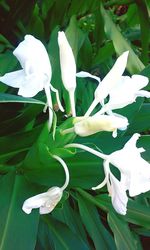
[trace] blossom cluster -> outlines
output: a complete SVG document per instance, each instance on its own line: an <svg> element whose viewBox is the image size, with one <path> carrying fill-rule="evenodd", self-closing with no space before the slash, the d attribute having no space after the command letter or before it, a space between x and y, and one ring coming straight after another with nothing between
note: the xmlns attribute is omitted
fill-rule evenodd
<svg viewBox="0 0 150 250"><path fill-rule="evenodd" d="M115 109L120 109L136 101L136 97L145 97L150 98L150 92L142 90L148 83L148 78L142 75L124 76L123 74L125 70L128 58L129 51L124 52L117 60L110 71L102 80L98 77L87 72L82 71L77 73L76 64L72 49L68 41L64 32L58 32L58 41L60 56L61 75L63 84L69 95L71 110L71 115L74 117L72 127L64 130L62 134L74 133L79 136L84 137L94 134L101 131L105 131L112 132L113 137L117 137L117 130L126 130L129 123L127 118L114 112ZM129 192L129 196L133 197L150 190L150 164L141 157L141 153L145 150L142 148L137 148L136 143L140 135L136 133L128 141L123 148L108 155L102 153L98 151L81 144L73 143L65 145L65 148L80 148L103 159L103 163L105 176L104 181L96 187L91 187L93 190L101 188L107 184L108 192L111 197L113 207L119 213L125 215L127 210L127 204L128 200L127 191ZM52 72L50 60L44 45L37 39L31 35L26 35L24 39L13 52L13 53L19 61L22 68L23 69L8 73L0 77L0 81L14 88L19 88L18 94L24 97L32 97L44 89L46 95L47 101L46 107L49 111L49 130L51 130L53 119L53 105L51 95L51 91L55 91L59 109L64 113L64 109L59 98L58 90L54 88L51 82ZM39 194L26 200L23 205L22 209L28 214L35 208L39 208L40 214L50 213L61 199L64 191L68 185L69 181L69 173L67 165L62 158L56 155L51 156L63 166L66 176L65 184L61 187L52 187L47 192ZM76 77L88 77L94 79L98 84L94 94L94 99L87 111L81 118L76 115L75 93L76 87ZM115 176L111 170L110 163L120 171L120 179ZM95 113L95 107L99 108L99 111Z"/></svg>

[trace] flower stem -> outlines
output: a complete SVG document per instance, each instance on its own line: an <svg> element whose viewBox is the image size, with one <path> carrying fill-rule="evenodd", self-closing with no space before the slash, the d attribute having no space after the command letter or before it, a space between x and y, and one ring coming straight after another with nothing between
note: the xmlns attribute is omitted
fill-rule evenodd
<svg viewBox="0 0 150 250"><path fill-rule="evenodd" d="M67 166L65 162L64 163L63 159L58 156L54 155L52 157L58 161L60 162L60 163L63 167L65 172L66 178L64 185L61 187L62 191L65 190L69 183L69 179L70 179L69 175L69 171Z"/></svg>

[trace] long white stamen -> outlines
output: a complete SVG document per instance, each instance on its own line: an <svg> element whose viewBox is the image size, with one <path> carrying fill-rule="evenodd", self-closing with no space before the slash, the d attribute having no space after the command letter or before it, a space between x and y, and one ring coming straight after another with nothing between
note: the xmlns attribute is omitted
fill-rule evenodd
<svg viewBox="0 0 150 250"><path fill-rule="evenodd" d="M70 148L71 147L75 148L79 148L89 152L105 160L107 160L109 156L99 152L87 146L80 144L76 143L73 143L65 145L65 148Z"/></svg>
<svg viewBox="0 0 150 250"><path fill-rule="evenodd" d="M59 94L58 90L56 89L50 84L50 87L52 91L56 93L56 98L58 105L59 109L63 112L64 112L64 109L60 101Z"/></svg>
<svg viewBox="0 0 150 250"><path fill-rule="evenodd" d="M63 160L63 159L56 155L51 156L56 159L56 160L60 162L63 167L65 172L66 178L64 185L61 187L62 191L65 190L69 183L69 178L70 180L68 168L66 164Z"/></svg>
<svg viewBox="0 0 150 250"><path fill-rule="evenodd" d="M105 177L105 178L98 186L94 187L92 187L92 190L96 190L101 188L105 186L107 183L107 177Z"/></svg>
<svg viewBox="0 0 150 250"><path fill-rule="evenodd" d="M73 133L74 131L74 127L67 129L61 131L61 134L64 135L69 133Z"/></svg>
<svg viewBox="0 0 150 250"><path fill-rule="evenodd" d="M74 91L75 90L70 90L69 93L70 101L72 116L75 117L76 117L75 102Z"/></svg>
<svg viewBox="0 0 150 250"><path fill-rule="evenodd" d="M92 112L98 103L97 99L94 99L94 100L85 114L84 117L89 117L89 116Z"/></svg>
<svg viewBox="0 0 150 250"><path fill-rule="evenodd" d="M44 88L47 99L47 101L49 112L49 125L48 123L49 131L51 129L53 118L53 111L52 110L53 108L51 95L50 88L47 84L45 87L46 88Z"/></svg>

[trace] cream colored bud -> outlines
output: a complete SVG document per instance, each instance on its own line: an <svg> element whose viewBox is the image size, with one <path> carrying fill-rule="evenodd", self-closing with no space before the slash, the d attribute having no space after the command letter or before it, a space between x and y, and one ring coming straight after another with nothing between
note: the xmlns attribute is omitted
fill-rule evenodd
<svg viewBox="0 0 150 250"><path fill-rule="evenodd" d="M78 121L76 117L74 123L74 129L75 133L82 137L91 135L101 131L105 131L112 132L116 131L118 129L126 129L126 128L128 124L128 120L124 117L120 117L112 115L105 115L97 116L99 115L85 118L84 117L82 121L81 119L83 118L79 117L79 119L81 121Z"/></svg>

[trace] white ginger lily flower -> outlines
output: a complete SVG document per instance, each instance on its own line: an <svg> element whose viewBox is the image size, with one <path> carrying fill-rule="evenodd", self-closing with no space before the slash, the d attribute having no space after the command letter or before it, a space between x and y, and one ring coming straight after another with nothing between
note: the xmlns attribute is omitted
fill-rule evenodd
<svg viewBox="0 0 150 250"><path fill-rule="evenodd" d="M106 177L103 182L96 187L91 188L94 190L101 188L107 183L108 190L112 200L112 203L116 211L121 214L126 214L126 210L128 198L127 199L126 191L128 190L131 197L141 194L150 190L150 164L143 159L140 154L145 150L142 148L137 148L136 143L140 135L138 134L134 134L121 150L119 150L109 155L106 161L104 161L104 168ZM120 181L112 174L109 167L109 162L120 170L121 176Z"/></svg>
<svg viewBox="0 0 150 250"><path fill-rule="evenodd" d="M129 190L129 195L132 197L148 191L150 190L150 164L141 157L141 153L145 151L143 148L138 148L136 147L136 143L140 135L136 133L131 138L125 145L122 149L110 154L109 159L112 165L116 166L120 171L121 173L121 180L124 184L126 188L126 190Z"/></svg>
<svg viewBox="0 0 150 250"><path fill-rule="evenodd" d="M54 209L61 199L63 194L63 192L68 185L69 181L69 173L68 168L66 164L59 156L53 155L53 158L60 162L63 167L65 171L66 176L66 180L63 186L59 188L60 187L53 187L49 189L48 190L48 191L37 195L30 198L26 200L25 201L22 208L25 213L30 214L32 210L32 209L39 208L39 213L42 214L47 214L51 212Z"/></svg>
<svg viewBox="0 0 150 250"><path fill-rule="evenodd" d="M69 129L64 130L62 133L65 134L72 132L74 132L78 135L82 137L88 136L99 132L104 131L113 132L113 137L116 137L117 135L117 129L124 130L126 129L128 125L128 121L127 118L121 116L107 115L100 115L100 116L96 114L94 116L88 117L76 117L74 120L74 127Z"/></svg>
<svg viewBox="0 0 150 250"><path fill-rule="evenodd" d="M53 114L52 111L52 102L50 90L50 86L52 89L52 91L56 92L57 101L58 101L59 108L63 111L63 108L59 100L58 94L58 90L51 86L50 82L51 80L52 72L49 57L45 48L41 41L37 39L31 35L26 35L24 39L13 52L13 53L19 61L23 69L8 73L1 77L0 76L0 81L1 81L9 86L16 88L19 88L18 94L24 97L32 97L36 95L36 94L44 89L46 94L49 110L49 127L51 127Z"/></svg>
<svg viewBox="0 0 150 250"><path fill-rule="evenodd" d="M122 76L120 79L120 80L117 85L113 88L111 90L109 94L109 101L103 107L99 112L99 114L103 114L105 112L110 112L111 110L123 108L124 107L135 102L136 98L139 97L145 97L150 98L150 92L144 90L140 90L140 89L145 87L148 83L148 78L144 76L140 75L133 75L132 77L126 76Z"/></svg>
<svg viewBox="0 0 150 250"><path fill-rule="evenodd" d="M88 147L84 145L76 143L69 144L64 147L67 148L73 147L76 148L80 148L93 154L103 159L104 159L104 164L105 178L103 182L97 186L92 188L94 190L101 188L107 184L109 194L110 194L113 206L115 210L119 213L124 215L126 214L128 198L126 192L128 190L131 197L144 193L150 190L150 164L141 157L141 153L144 152L144 148L137 148L136 143L140 135L136 133L130 139L125 145L122 149L114 152L109 155L106 155L102 153ZM120 181L115 177L110 170L109 163L117 167L120 172L121 176Z"/></svg>
<svg viewBox="0 0 150 250"><path fill-rule="evenodd" d="M120 78L124 72L127 62L127 60L129 52L127 51L126 51L119 57L112 68L102 81L100 83L100 79L97 77L93 76L90 74L86 72L80 72L75 75L78 77L90 77L96 79L99 83L99 84L95 91L95 96L94 100L85 115L87 117L88 117L99 102L102 105L104 105L104 100L108 95L110 93L111 89L115 87L118 82Z"/></svg>
<svg viewBox="0 0 150 250"><path fill-rule="evenodd" d="M60 57L61 75L63 83L65 88L68 92L69 94L71 107L71 111L74 118L76 116L75 105L75 100L74 96L76 87L76 65L75 60L72 49L68 41L64 32L62 31L63 32L58 32L58 40Z"/></svg>

